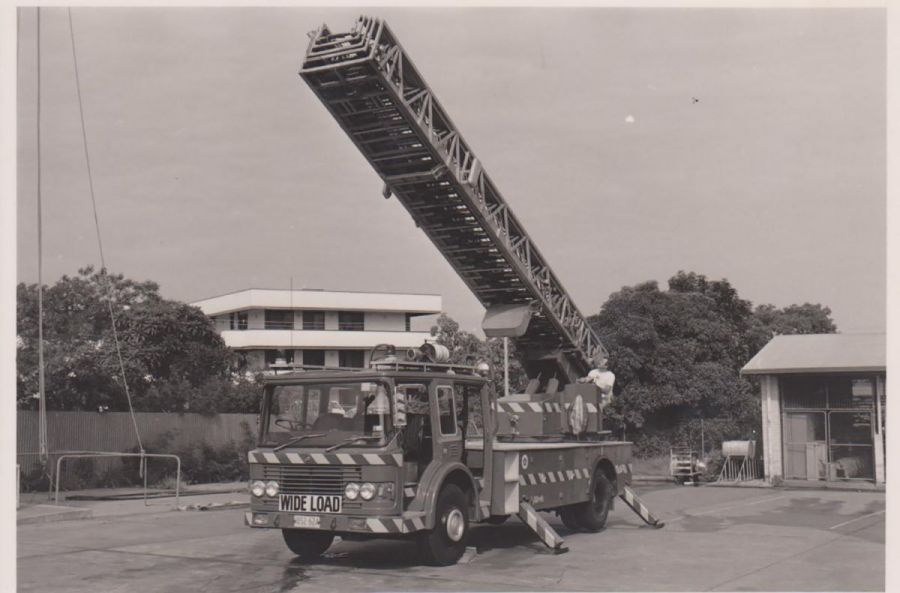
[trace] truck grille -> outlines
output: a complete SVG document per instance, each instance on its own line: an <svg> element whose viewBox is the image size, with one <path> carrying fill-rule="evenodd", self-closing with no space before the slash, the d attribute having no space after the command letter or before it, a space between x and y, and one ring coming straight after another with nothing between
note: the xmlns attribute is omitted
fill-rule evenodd
<svg viewBox="0 0 900 593"><path fill-rule="evenodd" d="M353 481L357 482L361 481L361 468L357 466L273 465L263 465L263 480L276 480L280 486L280 492L287 494L305 494L342 495L345 483Z"/></svg>

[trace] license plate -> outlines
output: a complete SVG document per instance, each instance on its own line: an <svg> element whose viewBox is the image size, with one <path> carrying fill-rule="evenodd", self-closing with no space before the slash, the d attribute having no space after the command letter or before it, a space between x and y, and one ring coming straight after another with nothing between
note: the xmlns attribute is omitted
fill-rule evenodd
<svg viewBox="0 0 900 593"><path fill-rule="evenodd" d="M320 528L320 516L300 515L294 515L293 519L294 521L294 527L309 528L313 528L317 529Z"/></svg>
<svg viewBox="0 0 900 593"><path fill-rule="evenodd" d="M306 513L341 513L341 507L342 497L337 495L316 495L294 494L281 494L279 500L279 511Z"/></svg>

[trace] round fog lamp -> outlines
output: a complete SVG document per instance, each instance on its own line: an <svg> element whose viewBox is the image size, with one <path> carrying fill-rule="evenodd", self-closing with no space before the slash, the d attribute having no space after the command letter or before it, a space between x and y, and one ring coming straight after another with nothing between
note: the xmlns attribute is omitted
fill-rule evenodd
<svg viewBox="0 0 900 593"><path fill-rule="evenodd" d="M279 486L277 482L273 481L268 481L265 486L265 494L270 497L274 497L278 494Z"/></svg>
<svg viewBox="0 0 900 593"><path fill-rule="evenodd" d="M345 487L344 493L346 498L349 500L355 500L359 496L360 490L360 486L355 483L348 483Z"/></svg>
<svg viewBox="0 0 900 593"><path fill-rule="evenodd" d="M363 484L360 488L359 493L362 499L367 501L372 499L375 495L376 491L376 487L371 483L368 482Z"/></svg>
<svg viewBox="0 0 900 593"><path fill-rule="evenodd" d="M251 483L251 492L253 496L258 497L262 497L265 493L266 486L264 482L258 480Z"/></svg>

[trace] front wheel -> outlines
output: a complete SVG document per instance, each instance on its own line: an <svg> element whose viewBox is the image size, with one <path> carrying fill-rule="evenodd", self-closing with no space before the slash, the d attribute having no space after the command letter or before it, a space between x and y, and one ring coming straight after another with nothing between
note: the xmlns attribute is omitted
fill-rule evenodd
<svg viewBox="0 0 900 593"><path fill-rule="evenodd" d="M596 532L601 530L605 527L615 490L603 471L598 468L595 472L591 486L591 499L574 507L575 518L580 527L590 532Z"/></svg>
<svg viewBox="0 0 900 593"><path fill-rule="evenodd" d="M287 547L295 554L303 560L313 560L320 557L333 543L334 537L331 533L325 532L307 530L287 529L282 529L282 534Z"/></svg>
<svg viewBox="0 0 900 593"><path fill-rule="evenodd" d="M447 566L455 564L462 556L465 550L469 529L467 509L467 497L459 487L453 484L447 484L441 490L437 499L434 529L420 534L419 541L425 563L434 566Z"/></svg>

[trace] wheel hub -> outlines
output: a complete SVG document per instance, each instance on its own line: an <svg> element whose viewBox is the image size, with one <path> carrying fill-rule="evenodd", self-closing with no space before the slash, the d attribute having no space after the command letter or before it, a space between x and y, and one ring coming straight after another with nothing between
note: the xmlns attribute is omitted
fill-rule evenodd
<svg viewBox="0 0 900 593"><path fill-rule="evenodd" d="M452 541L457 542L461 540L463 536L465 528L465 519L461 511L456 508L452 508L447 515L445 523L447 535Z"/></svg>

